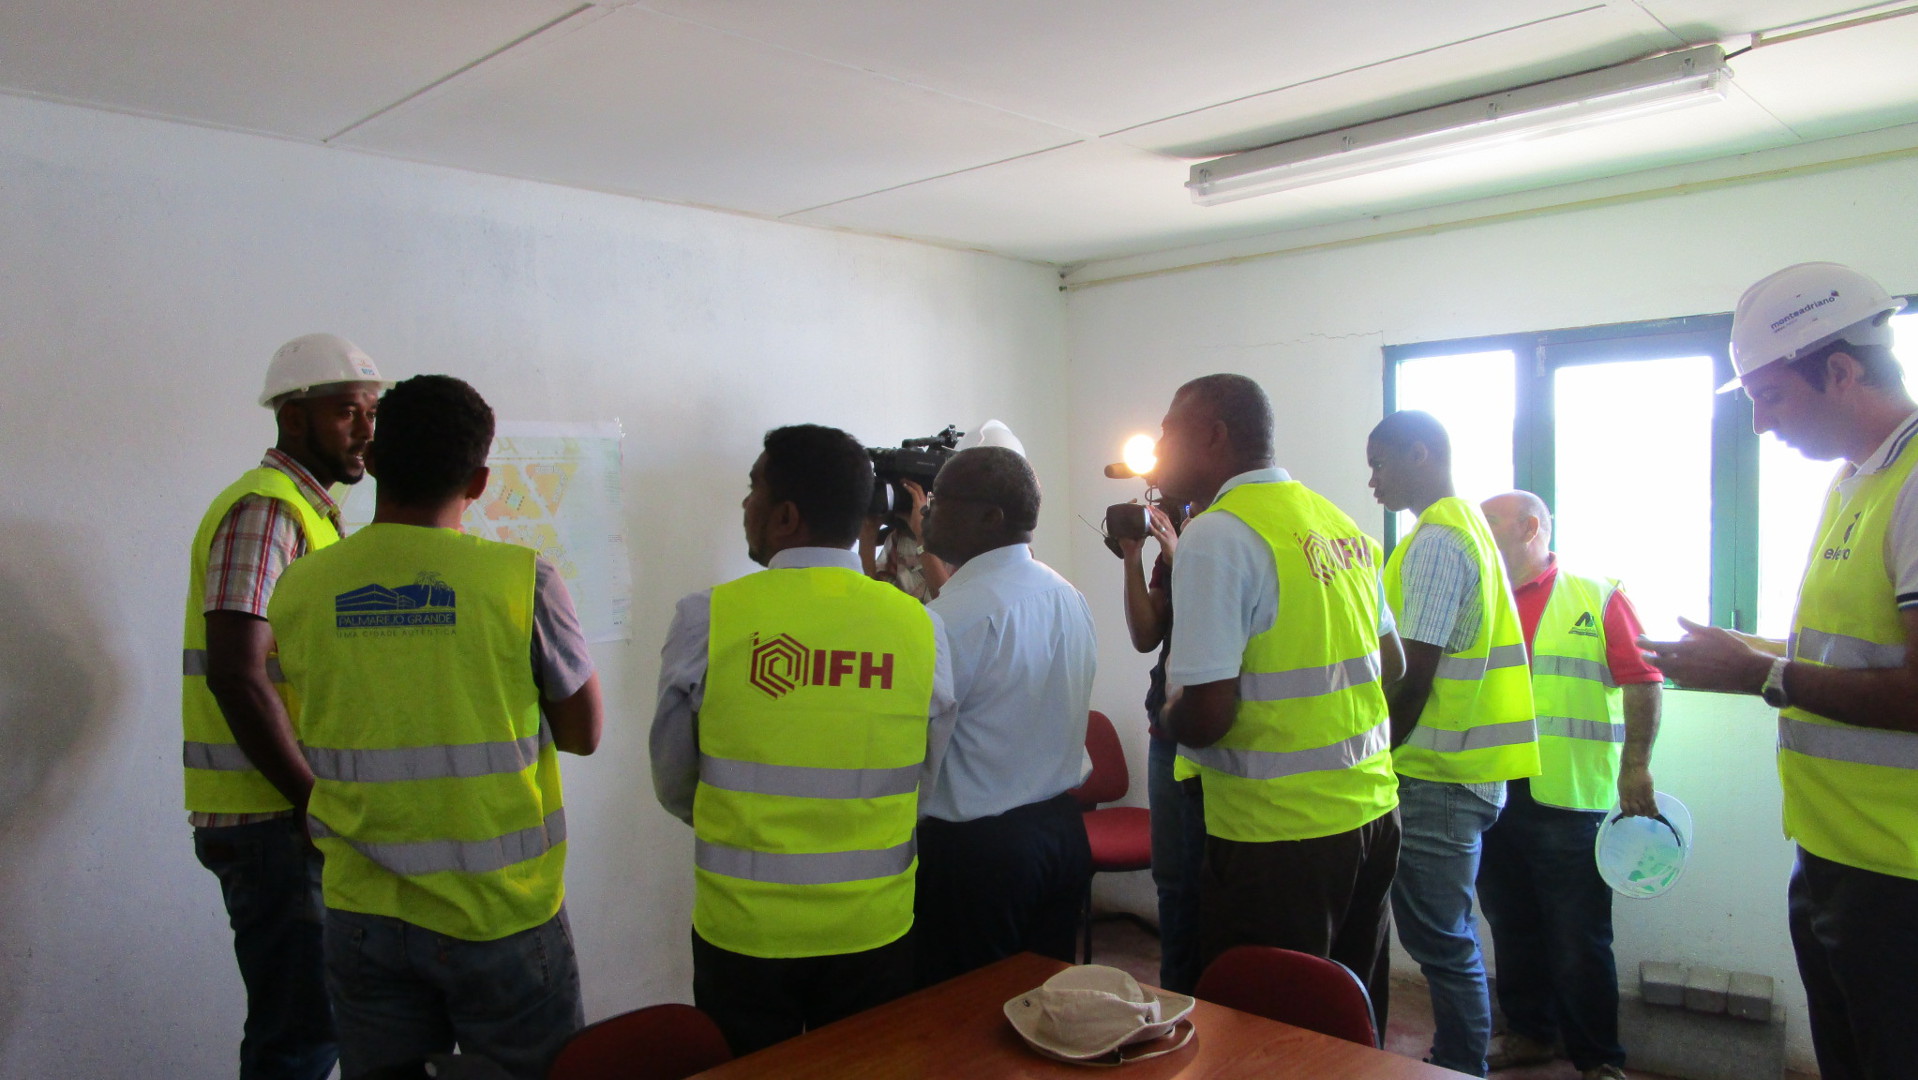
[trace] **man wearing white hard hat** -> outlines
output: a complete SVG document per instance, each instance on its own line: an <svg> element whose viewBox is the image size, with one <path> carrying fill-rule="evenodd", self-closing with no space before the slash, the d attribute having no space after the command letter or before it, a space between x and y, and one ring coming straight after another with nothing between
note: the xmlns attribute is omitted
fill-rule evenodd
<svg viewBox="0 0 1918 1080"><path fill-rule="evenodd" d="M1640 642L1680 686L1757 694L1779 711L1778 759L1786 833L1800 849L1789 889L1790 925L1821 1074L1827 1080L1910 1078L1918 1068L1918 977L1918 777L1918 626L1918 414L1891 349L1890 316L1904 306L1869 277L1836 263L1806 263L1777 272L1747 289L1733 316L1732 357L1738 380L1752 401L1755 431L1771 433L1812 460L1843 460L1825 504L1799 593L1790 642L1769 642L1682 620L1687 634L1676 642Z"/></svg>
<svg viewBox="0 0 1918 1080"><path fill-rule="evenodd" d="M310 334L291 340L274 353L259 402L276 416L277 441L260 462L217 496L203 516L192 543L184 622L182 715L185 800L199 861L218 877L234 935L236 957L247 992L248 1012L239 1054L241 1079L319 1080L332 1072L338 1053L321 971L320 859L303 832L304 808L314 780L291 731L266 608L280 575L294 559L339 539L339 508L328 488L361 480L383 378L372 360L353 344L332 334Z"/></svg>

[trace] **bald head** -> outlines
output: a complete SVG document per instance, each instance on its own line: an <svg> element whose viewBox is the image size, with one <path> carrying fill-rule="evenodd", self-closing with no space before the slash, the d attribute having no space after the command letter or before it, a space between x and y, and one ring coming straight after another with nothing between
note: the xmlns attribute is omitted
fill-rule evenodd
<svg viewBox="0 0 1918 1080"><path fill-rule="evenodd" d="M1481 507L1513 584L1522 584L1535 578L1549 565L1552 524L1550 511L1536 494L1520 489L1494 496L1484 501Z"/></svg>

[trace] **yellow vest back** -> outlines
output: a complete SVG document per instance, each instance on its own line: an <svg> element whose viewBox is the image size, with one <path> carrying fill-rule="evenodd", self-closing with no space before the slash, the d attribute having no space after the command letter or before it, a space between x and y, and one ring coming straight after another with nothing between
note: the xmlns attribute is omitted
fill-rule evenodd
<svg viewBox="0 0 1918 1080"><path fill-rule="evenodd" d="M1384 580L1387 600L1397 614L1403 611L1402 564L1418 529L1446 525L1466 535L1478 568L1481 619L1477 638L1466 649L1442 656L1426 703L1411 736L1393 754L1399 774L1438 782L1483 783L1538 775L1539 769L1535 716L1523 634L1506 574L1481 509L1455 496L1437 500L1422 513L1412 534L1396 547L1386 565Z"/></svg>
<svg viewBox="0 0 1918 1080"><path fill-rule="evenodd" d="M704 939L724 949L756 957L787 958L862 952L895 941L912 927L919 780L924 760L937 647L931 619L919 602L894 587L841 567L767 569L712 590L708 670L698 724L700 774L694 800L695 870L694 928Z"/></svg>
<svg viewBox="0 0 1918 1080"><path fill-rule="evenodd" d="M376 523L289 569L268 607L286 675L303 699L295 725L315 776L308 821L325 858L323 887L329 907L401 919L453 937L489 941L542 924L558 912L563 896L566 828L559 769L533 677L532 635L537 569L534 551L439 529Z"/></svg>
<svg viewBox="0 0 1918 1080"><path fill-rule="evenodd" d="M1178 748L1203 779L1207 833L1226 839L1249 842L1308 839L1354 830L1397 806L1397 783L1391 767L1388 712L1380 684L1378 547L1346 514L1298 482L1242 483L1218 499L1205 513L1227 513L1243 521L1270 547L1278 574L1278 607L1272 628L1247 641L1239 683L1240 700L1232 728L1218 743L1202 749Z"/></svg>
<svg viewBox="0 0 1918 1080"><path fill-rule="evenodd" d="M1906 878L1918 877L1918 735L1841 723L1795 707L1780 713L1778 757L1786 834L1815 855L1854 867ZM1918 454L1907 441L1887 468L1859 480L1848 497L1831 489L1799 595L1790 648L1794 662L1850 668L1898 667L1904 663L1906 642L1892 576L1883 554L1898 494L1909 482Z"/></svg>
<svg viewBox="0 0 1918 1080"><path fill-rule="evenodd" d="M340 537L331 520L314 509L289 476L277 469L262 467L249 471L215 498L203 516L193 541L183 627L183 668L182 707L185 804L187 811L207 813L257 813L290 810L290 803L258 772L240 749L216 701L206 686L207 663L204 609L205 583L214 533L234 505L248 495L272 498L283 503L299 523L310 553L335 543ZM274 655L269 657L268 670L290 715L295 707Z"/></svg>

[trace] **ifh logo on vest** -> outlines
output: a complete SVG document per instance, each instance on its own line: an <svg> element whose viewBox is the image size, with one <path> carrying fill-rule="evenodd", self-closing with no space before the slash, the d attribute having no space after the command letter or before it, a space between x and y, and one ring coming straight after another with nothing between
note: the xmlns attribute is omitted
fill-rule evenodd
<svg viewBox="0 0 1918 1080"><path fill-rule="evenodd" d="M1294 534L1306 558L1309 574L1324 585L1330 585L1337 571L1350 570L1355 565L1368 567L1374 565L1371 550L1364 538L1347 536L1329 538L1315 529L1302 536Z"/></svg>
<svg viewBox="0 0 1918 1080"><path fill-rule="evenodd" d="M753 635L749 683L774 699L778 698L800 686L841 686L856 675L859 689L872 689L876 681L880 690L891 690L895 654L847 650L810 649L789 635L784 633L763 641L758 633Z"/></svg>

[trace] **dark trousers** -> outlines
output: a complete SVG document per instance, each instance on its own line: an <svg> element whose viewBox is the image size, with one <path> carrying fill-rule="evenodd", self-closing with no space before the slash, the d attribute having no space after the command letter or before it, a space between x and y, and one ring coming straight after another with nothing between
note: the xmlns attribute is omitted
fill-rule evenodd
<svg viewBox="0 0 1918 1080"><path fill-rule="evenodd" d="M338 1056L334 1023L323 979L321 858L304 840L297 818L289 816L252 824L194 829L194 846L199 862L218 877L234 938L234 950L247 995L247 1015L240 1050L240 1080L320 1080L330 1073Z"/></svg>
<svg viewBox="0 0 1918 1080"><path fill-rule="evenodd" d="M1199 948L1199 887L1206 839L1200 783L1196 778L1180 781L1173 779L1177 743L1169 739L1151 739L1148 761L1148 786L1150 807L1151 875L1156 888L1161 946L1160 988L1191 995L1201 971Z"/></svg>
<svg viewBox="0 0 1918 1080"><path fill-rule="evenodd" d="M1613 950L1612 891L1599 875L1592 851L1605 812L1564 809L1540 804L1531 795L1528 781L1514 780L1508 786L1508 802L1495 825L1484 834L1477 884L1480 905L1491 929L1496 955L1496 992L1512 1031L1546 1044L1562 1040L1569 1058L1580 1071L1626 1062L1618 1034L1619 991Z"/></svg>
<svg viewBox="0 0 1918 1080"><path fill-rule="evenodd" d="M1230 947L1243 944L1274 946L1331 958L1350 968L1368 987L1378 1032L1385 1032L1389 997L1389 897L1401 843L1397 810L1352 831L1307 840L1252 843L1207 836L1201 891L1201 954L1206 964Z"/></svg>
<svg viewBox="0 0 1918 1080"><path fill-rule="evenodd" d="M920 986L932 985L1022 951L1032 951L1070 963L1076 959L1076 933L1082 900L1091 874L1091 858L1081 810L1070 795L1064 794L990 817L955 823L929 818L919 822L915 922Z"/></svg>
<svg viewBox="0 0 1918 1080"><path fill-rule="evenodd" d="M853 953L797 958L761 958L728 951L692 932L695 1004L715 1020L735 1055L739 1057L899 997L913 990L912 933L876 949Z"/></svg>
<svg viewBox="0 0 1918 1080"><path fill-rule="evenodd" d="M1800 848L1789 888L1789 920L1794 950L1807 997L1809 1022L1822 1080L1912 1080L1918 1072L1918 978L1918 881L1869 871L1823 859Z"/></svg>

